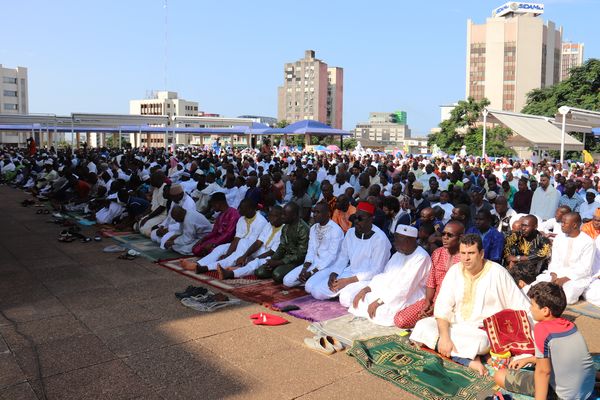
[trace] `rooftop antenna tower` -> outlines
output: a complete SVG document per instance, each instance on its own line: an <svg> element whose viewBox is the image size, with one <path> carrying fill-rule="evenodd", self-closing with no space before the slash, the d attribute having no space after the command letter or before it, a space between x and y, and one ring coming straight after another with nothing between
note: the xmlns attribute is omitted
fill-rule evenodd
<svg viewBox="0 0 600 400"><path fill-rule="evenodd" d="M168 0L164 0L164 6L163 4L164 14L164 90L167 91L168 89L167 83L168 61Z"/></svg>

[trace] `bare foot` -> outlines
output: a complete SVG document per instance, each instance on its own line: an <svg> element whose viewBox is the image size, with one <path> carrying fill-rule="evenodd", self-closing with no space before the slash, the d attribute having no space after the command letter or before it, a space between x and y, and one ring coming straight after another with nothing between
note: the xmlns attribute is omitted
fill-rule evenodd
<svg viewBox="0 0 600 400"><path fill-rule="evenodd" d="M483 376L487 376L488 372L484 365L483 365L479 356L477 356L474 360L469 363L468 367L474 370L479 373L479 375Z"/></svg>
<svg viewBox="0 0 600 400"><path fill-rule="evenodd" d="M232 271L222 268L220 264L217 264L217 271L219 278L219 279L223 280L228 279L233 279L234 277L234 275Z"/></svg>
<svg viewBox="0 0 600 400"><path fill-rule="evenodd" d="M190 260L185 260L185 259L180 261L180 266L184 269L190 271L195 271L197 267L197 262Z"/></svg>

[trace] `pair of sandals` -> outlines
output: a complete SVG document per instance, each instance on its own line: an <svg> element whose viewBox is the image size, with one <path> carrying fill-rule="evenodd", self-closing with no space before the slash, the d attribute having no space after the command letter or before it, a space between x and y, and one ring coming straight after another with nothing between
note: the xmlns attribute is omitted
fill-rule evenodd
<svg viewBox="0 0 600 400"><path fill-rule="evenodd" d="M21 202L21 204L23 207L27 207L35 204L37 203L33 200L26 199Z"/></svg>
<svg viewBox="0 0 600 400"><path fill-rule="evenodd" d="M262 313L252 314L250 317L254 325L259 325L276 326L283 325L289 323L289 321L281 317L272 314L266 313L260 312Z"/></svg>
<svg viewBox="0 0 600 400"><path fill-rule="evenodd" d="M78 239L83 243L87 243L91 241L92 239L83 235L77 232L80 230L76 227L71 227L70 229L61 231L59 235L58 240L59 242L68 243L72 242Z"/></svg>
<svg viewBox="0 0 600 400"><path fill-rule="evenodd" d="M318 352L328 355L344 350L344 345L337 339L331 336L318 335L311 338L305 338L304 343L307 347Z"/></svg>
<svg viewBox="0 0 600 400"><path fill-rule="evenodd" d="M36 214L46 214L46 215L50 213L50 210L48 209L38 209L36 212Z"/></svg>

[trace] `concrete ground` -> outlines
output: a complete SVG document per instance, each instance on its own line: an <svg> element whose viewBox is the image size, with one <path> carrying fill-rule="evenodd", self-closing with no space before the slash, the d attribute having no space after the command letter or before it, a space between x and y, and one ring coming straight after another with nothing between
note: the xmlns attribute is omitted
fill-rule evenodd
<svg viewBox="0 0 600 400"><path fill-rule="evenodd" d="M108 238L99 243L60 243L56 239L62 227L48 222L49 216L35 214L36 208L22 208L19 203L27 196L21 191L0 185L0 311L0 399L170 399L253 399L338 399L359 398L398 399L415 398L398 388L365 372L352 358L343 353L327 356L305 349L303 339L309 335L306 321L288 317L290 324L277 327L253 326L248 315L264 310L261 306L246 303L212 313L201 313L182 306L173 294L196 282L143 259L130 261L118 260L115 254L102 254L102 248L114 242ZM579 316L576 321L586 337L592 353L600 351L600 339L594 333L600 326L599 321ZM83 232L92 235L94 231L89 229Z"/></svg>

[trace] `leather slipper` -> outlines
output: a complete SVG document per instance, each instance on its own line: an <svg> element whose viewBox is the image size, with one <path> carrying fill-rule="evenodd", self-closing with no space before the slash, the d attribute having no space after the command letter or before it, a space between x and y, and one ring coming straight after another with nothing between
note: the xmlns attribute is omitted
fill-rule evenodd
<svg viewBox="0 0 600 400"><path fill-rule="evenodd" d="M317 336L310 338L304 338L304 344L309 348L327 355L331 355L336 351L330 343L326 339L324 336Z"/></svg>

